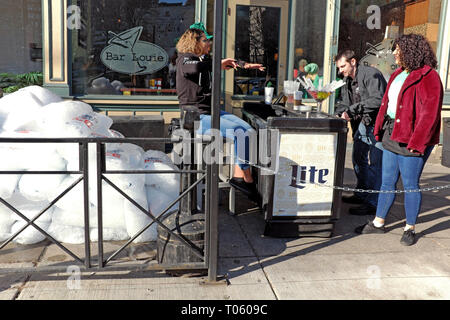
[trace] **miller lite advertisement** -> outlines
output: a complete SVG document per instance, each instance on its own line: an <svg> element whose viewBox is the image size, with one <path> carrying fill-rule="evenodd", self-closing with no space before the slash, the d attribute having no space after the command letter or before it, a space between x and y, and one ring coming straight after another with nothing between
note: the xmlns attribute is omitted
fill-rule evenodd
<svg viewBox="0 0 450 320"><path fill-rule="evenodd" d="M301 133L297 134L285 133L281 133L278 160L278 174L275 175L273 209L273 216L331 216L333 193L333 189L319 185L325 185L334 186L336 152L337 146L337 133Z"/></svg>

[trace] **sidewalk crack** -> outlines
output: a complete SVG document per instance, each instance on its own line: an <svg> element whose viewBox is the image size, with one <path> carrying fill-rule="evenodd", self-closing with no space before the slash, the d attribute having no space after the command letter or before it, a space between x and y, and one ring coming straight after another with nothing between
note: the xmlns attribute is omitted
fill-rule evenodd
<svg viewBox="0 0 450 320"><path fill-rule="evenodd" d="M22 286L18 287L16 293L14 295L11 300L17 300L21 293L24 288L29 281L32 275L28 273L24 281L21 285Z"/></svg>
<svg viewBox="0 0 450 320"><path fill-rule="evenodd" d="M32 274L27 274L25 279L21 285L17 288L17 291L12 298L12 300L17 300L25 287L29 282L32 276ZM49 245L45 246L40 254L36 260L32 262L32 267L37 267L38 264L41 260L46 252L48 248L48 246Z"/></svg>
<svg viewBox="0 0 450 320"><path fill-rule="evenodd" d="M271 282L267 274L255 249L249 239L246 232L245 232L236 216L233 216L246 240L251 249L253 253L255 258L256 258L259 265L274 296L276 300L280 300L276 293L274 287Z"/></svg>

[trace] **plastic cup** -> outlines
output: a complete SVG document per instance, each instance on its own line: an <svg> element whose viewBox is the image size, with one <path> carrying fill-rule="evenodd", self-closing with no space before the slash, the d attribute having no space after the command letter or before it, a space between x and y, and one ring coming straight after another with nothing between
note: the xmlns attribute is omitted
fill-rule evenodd
<svg viewBox="0 0 450 320"><path fill-rule="evenodd" d="M298 88L298 84L300 83L290 80L285 80L283 90L284 88L284 94L287 98L286 107L291 110L294 110L294 93Z"/></svg>
<svg viewBox="0 0 450 320"><path fill-rule="evenodd" d="M272 102L274 90L274 87L265 87L265 104L271 104Z"/></svg>
<svg viewBox="0 0 450 320"><path fill-rule="evenodd" d="M302 98L303 92L301 91L296 90L294 93L294 110L299 110L300 106L302 103Z"/></svg>
<svg viewBox="0 0 450 320"><path fill-rule="evenodd" d="M286 106L289 110L293 110L294 108L294 97L293 93L288 93L287 95L286 93L287 99Z"/></svg>

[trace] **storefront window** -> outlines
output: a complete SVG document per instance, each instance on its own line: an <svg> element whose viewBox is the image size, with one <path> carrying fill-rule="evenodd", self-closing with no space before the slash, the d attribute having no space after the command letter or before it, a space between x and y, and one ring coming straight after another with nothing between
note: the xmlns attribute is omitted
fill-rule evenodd
<svg viewBox="0 0 450 320"><path fill-rule="evenodd" d="M341 0L341 14L339 30L339 50L352 49L363 64L377 67L388 78L392 72L396 69L395 60L392 54L392 48L393 40L400 35L412 33L420 34L427 38L436 53L439 30L439 25L442 0L397 0L393 1L383 0Z"/></svg>
<svg viewBox="0 0 450 320"><path fill-rule="evenodd" d="M81 22L81 28L72 32L72 90L74 95L176 95L175 72L176 53L175 48L177 40L194 21L195 13L195 0L98 0L84 1L77 0L72 3L80 8Z"/></svg>
<svg viewBox="0 0 450 320"><path fill-rule="evenodd" d="M323 74L324 48L325 40L325 32L326 20L325 9L327 4L327 0L320 0L314 1L303 0L297 1L296 8L295 35L294 58L294 63L293 78L301 77L306 75L304 67L309 64L316 64L318 68L317 71L317 75L312 74L311 77L318 77L322 80ZM311 97L305 92L304 97L306 98ZM313 71L315 68L311 68Z"/></svg>
<svg viewBox="0 0 450 320"><path fill-rule="evenodd" d="M2 0L0 8L0 18L1 24L0 31L0 35L2 51L0 55L0 73L7 73L14 75L32 72L42 72L42 25L41 0L24 0L19 2L12 0Z"/></svg>
<svg viewBox="0 0 450 320"><path fill-rule="evenodd" d="M206 19L207 23L206 25L207 31L209 34L213 34L214 32L214 15L215 13L214 0L207 0L207 8Z"/></svg>
<svg viewBox="0 0 450 320"><path fill-rule="evenodd" d="M446 89L448 91L450 91L450 58L448 61L447 70L447 74ZM449 54L450 56L450 51Z"/></svg>
<svg viewBox="0 0 450 320"><path fill-rule="evenodd" d="M234 95L264 95L264 86L271 82L273 87L277 88L278 70L279 39L280 19L280 8L273 7L236 5L235 59L253 63L262 63L267 69L263 72L255 69L251 70L238 69L234 74Z"/></svg>

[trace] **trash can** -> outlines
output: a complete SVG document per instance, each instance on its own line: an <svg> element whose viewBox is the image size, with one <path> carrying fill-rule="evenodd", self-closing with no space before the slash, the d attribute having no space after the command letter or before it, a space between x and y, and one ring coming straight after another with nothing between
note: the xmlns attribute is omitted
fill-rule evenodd
<svg viewBox="0 0 450 320"><path fill-rule="evenodd" d="M304 236L331 237L335 223L338 219L341 208L341 191L328 186L342 186L345 160L347 134L348 128L345 120L320 112L313 112L305 113L289 110L280 105L267 105L263 103L248 102L243 105L243 117L258 133L258 159L257 174L258 188L262 201L261 206L264 212L265 226L264 235L276 237L299 237Z"/></svg>
<svg viewBox="0 0 450 320"><path fill-rule="evenodd" d="M443 118L443 138L442 145L443 143L442 154L442 158L441 162L443 166L450 167L450 118Z"/></svg>

